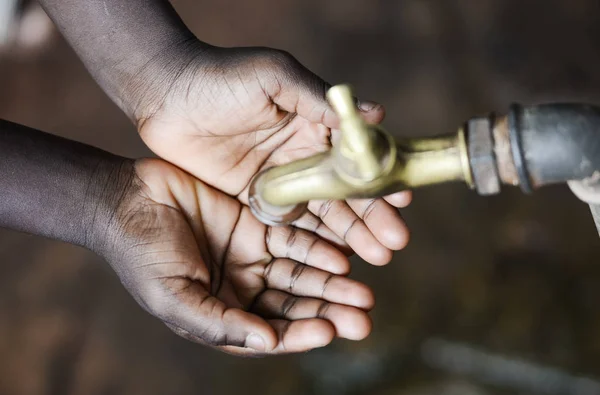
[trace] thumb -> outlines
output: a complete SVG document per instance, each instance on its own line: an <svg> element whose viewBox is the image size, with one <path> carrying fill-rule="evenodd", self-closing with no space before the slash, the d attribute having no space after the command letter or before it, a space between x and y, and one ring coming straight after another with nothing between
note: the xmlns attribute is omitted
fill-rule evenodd
<svg viewBox="0 0 600 395"><path fill-rule="evenodd" d="M168 316L164 321L176 333L190 340L216 347L221 346L232 346L249 348L261 352L268 352L274 349L278 343L277 335L271 325L258 316L236 308L229 308L219 299L209 294L204 287L196 283L192 283L185 291L186 296L178 295L177 307L170 309Z"/></svg>
<svg viewBox="0 0 600 395"><path fill-rule="evenodd" d="M285 111L296 113L309 121L322 124L329 128L335 129L339 128L339 119L327 99L326 95L331 85L303 65L290 55L286 55L285 65L282 69L283 73L275 73L271 75L276 79L276 84L269 84L272 88L270 94L272 101ZM386 114L383 105L370 101L362 101L357 99L357 106L366 122L373 124L377 124L381 122Z"/></svg>

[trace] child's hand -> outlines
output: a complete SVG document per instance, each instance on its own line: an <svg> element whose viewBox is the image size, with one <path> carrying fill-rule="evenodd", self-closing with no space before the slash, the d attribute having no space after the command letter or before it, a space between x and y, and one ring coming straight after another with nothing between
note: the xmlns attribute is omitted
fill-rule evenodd
<svg viewBox="0 0 600 395"><path fill-rule="evenodd" d="M269 228L254 218L248 208L235 199L209 186L167 162L154 159L132 161L88 146L0 120L0 226L84 246L104 257L139 304L167 324L175 332L191 340L218 347L229 352L251 355L305 351L328 344L334 336L357 340L369 335L371 324L366 311L374 305L372 291L364 285L344 277L350 270L349 261L343 253L313 233L295 228Z"/></svg>
<svg viewBox="0 0 600 395"><path fill-rule="evenodd" d="M356 340L367 337L372 325L366 312L374 306L373 292L366 286L343 276L351 270L346 256L314 233L296 228L270 228L257 221L245 205L161 160L139 160L133 169L125 166L126 171L135 171L135 176L120 175L120 179L132 180L120 195L119 205L108 224L96 227L91 239L104 241L95 247L110 263L134 298L149 312L160 319L176 333L190 340L217 347L228 352L246 355L274 354L300 352L327 345L336 336Z"/></svg>
<svg viewBox="0 0 600 395"><path fill-rule="evenodd" d="M186 47L172 51L179 55L161 57L123 85L123 91L136 93L128 97L143 140L156 154L188 171L196 177L247 204L247 189L254 175L265 167L281 164L329 149L332 131L338 126L338 120L324 96L329 85L305 68L287 53L266 48L218 48L186 42ZM314 201L309 204L310 213L293 224L298 228L316 232L336 245L348 246L365 260L378 266L390 262L392 251L402 249L408 241L408 230L396 208L408 206L410 193L400 193L382 199L326 202ZM385 114L382 105L362 103L364 118L371 123L381 122Z"/></svg>
<svg viewBox="0 0 600 395"><path fill-rule="evenodd" d="M179 166L205 182L247 204L247 188L254 175L265 166L285 163L329 148L332 130L338 126L338 120L324 97L328 84L308 70L286 52L265 48L218 48L199 41L185 25L167 0L105 0L101 2L85 2L74 0L39 0L79 55L94 77L109 95L136 123L143 139L152 150L164 159ZM298 228L314 231L339 246L350 247L366 261L378 265L390 262L392 251L403 248L408 240L408 229L395 208L406 206L410 200L410 193L401 193L382 199L356 201L310 202L309 207L311 213L293 224ZM363 102L364 119L375 124L383 119L384 111L381 105Z"/></svg>

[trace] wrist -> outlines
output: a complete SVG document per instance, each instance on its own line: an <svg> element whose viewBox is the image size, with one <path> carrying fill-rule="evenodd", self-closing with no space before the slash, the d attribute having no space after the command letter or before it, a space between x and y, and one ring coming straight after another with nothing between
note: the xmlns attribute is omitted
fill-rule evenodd
<svg viewBox="0 0 600 395"><path fill-rule="evenodd" d="M139 105L143 105L139 99L158 80L165 79L154 70L166 61L170 56L172 62L180 58L179 50L191 42L197 42L168 0L113 0L91 1L40 0L41 4L79 56L95 79L116 104L134 119Z"/></svg>
<svg viewBox="0 0 600 395"><path fill-rule="evenodd" d="M181 89L197 70L198 61L208 55L209 50L214 47L200 41L190 33L177 36L159 48L153 48L152 55L144 57L145 61L137 63L126 70L121 78L118 101L120 106L138 127L147 119L153 116L162 108L170 93Z"/></svg>
<svg viewBox="0 0 600 395"><path fill-rule="evenodd" d="M110 249L114 248L119 228L119 220L126 209L126 205L135 189L135 164L133 160L115 156L111 156L99 162L92 172L88 176L87 185L82 213L82 231L85 236L81 243L81 245L102 256L106 257Z"/></svg>
<svg viewBox="0 0 600 395"><path fill-rule="evenodd" d="M83 246L95 250L103 241L95 239L101 234L98 229L104 229L110 222L129 181L133 176L133 166L131 161L108 153L99 149L5 121L0 121L0 223L2 227L47 237Z"/></svg>

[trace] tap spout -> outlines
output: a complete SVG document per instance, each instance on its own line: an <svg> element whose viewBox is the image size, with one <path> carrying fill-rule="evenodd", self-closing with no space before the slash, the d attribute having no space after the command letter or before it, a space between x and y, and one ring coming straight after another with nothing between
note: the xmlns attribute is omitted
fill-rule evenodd
<svg viewBox="0 0 600 395"><path fill-rule="evenodd" d="M379 197L411 188L453 181L466 181L470 184L470 173L465 140L462 130L458 134L429 138L395 140L382 129L372 127L378 137L376 140L378 149L376 157L381 165L381 174L375 179L363 179L354 177L351 164L343 154L343 147L335 147L329 152L320 154L284 165L268 169L259 174L252 184L250 194L250 205L254 213L264 222L271 224L283 224L292 222L304 213L308 200L338 200ZM266 222L265 214L278 212L276 216L270 215Z"/></svg>
<svg viewBox="0 0 600 395"><path fill-rule="evenodd" d="M344 200L354 198L371 198L383 196L409 188L451 181L464 181L472 185L465 134L462 129L457 134L440 137L396 140L379 126L366 124L357 111L351 88L345 84L330 88L327 97L340 119L341 141L328 152L263 171L252 182L249 193L249 204L252 211L261 221L270 225L287 224L299 218L306 210L309 200Z"/></svg>

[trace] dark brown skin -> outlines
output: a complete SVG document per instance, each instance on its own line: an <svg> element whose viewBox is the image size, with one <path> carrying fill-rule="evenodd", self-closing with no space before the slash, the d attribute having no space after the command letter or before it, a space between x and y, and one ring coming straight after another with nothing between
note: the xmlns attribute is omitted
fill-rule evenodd
<svg viewBox="0 0 600 395"><path fill-rule="evenodd" d="M270 260L266 252L283 259L291 251L300 251L290 258L331 273L342 274L349 272L349 263L340 251L354 252L373 265L384 265L390 261L393 251L403 248L408 241L408 230L397 209L410 204L410 193L400 193L381 199L345 201L310 201L308 214L289 227L275 229L270 233L250 216L247 206L248 184L261 169L311 155L329 148L331 137L337 133L338 120L324 97L329 85L285 52L266 48L218 48L199 41L183 24L168 2L160 0L114 0L92 1L66 0L41 0L42 4L80 56L92 74L107 93L132 119L145 143L160 157L188 172L202 182L191 179L209 191L207 184L214 188L210 200L227 201L214 219L211 211L204 214L222 228L219 235L232 234L232 245L218 243L216 239L208 242L215 256L221 257L231 252L237 228L252 230L241 236L236 254L248 255L245 259L236 258L235 262L243 262L249 273L260 272ZM272 313L274 306L295 320L334 314L341 320L329 319L329 331L325 327L325 321L295 321L286 331L296 339L285 350L304 351L325 343L315 338L329 334L355 339L367 336L370 326L369 317L355 308L370 308L373 296L350 292L336 302L355 307L343 314L337 309L320 308L318 300L295 303L284 294L268 292L254 300L261 293L257 280L254 292L231 292L239 285L245 287L250 276L238 281L226 271L211 278L211 282L233 281L232 285L213 287L211 291L231 306L250 308ZM230 319L223 328L238 328L236 333L245 333L260 326L269 351L283 349L267 329L243 314ZM324 273L312 275L289 264L287 276L302 274L302 282L314 292L302 295L320 298ZM375 124L384 118L383 106L365 101L361 106L365 119ZM241 334L223 336L229 329L221 329L214 337L216 343L240 344ZM198 320L207 320L205 315L183 327L198 337ZM280 244L279 255L264 248L275 240ZM196 299L186 298L189 304L202 304L203 294L192 293ZM198 276L208 285L205 272L215 265L209 264ZM181 308L171 302L165 309L176 311ZM323 251L324 256L307 249L310 245ZM295 280L292 287L295 291L300 282Z"/></svg>
<svg viewBox="0 0 600 395"><path fill-rule="evenodd" d="M16 124L0 120L0 227L31 233L95 249L98 245L93 235L95 227L103 228L107 226L103 212L114 211L112 207L117 206L122 196L113 192L123 189L112 185L129 183L131 163L121 158L113 156L95 148L47 134Z"/></svg>
<svg viewBox="0 0 600 395"><path fill-rule="evenodd" d="M163 321L175 332L191 340L237 354L252 355L276 354L303 351L328 344L335 336L358 340L368 335L371 323L366 312L374 305L373 294L367 286L342 276L350 269L346 255L313 233L293 228L270 228L257 221L239 201L209 186L167 162L155 159L130 160L112 155L97 149L0 120L0 226L57 239L84 246L105 257L126 287L143 308Z"/></svg>

